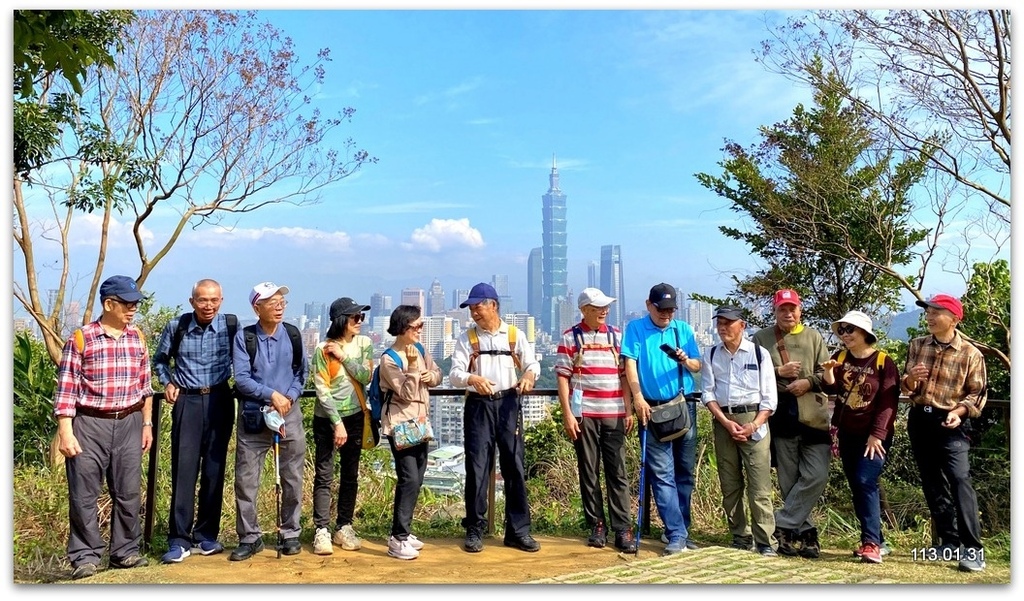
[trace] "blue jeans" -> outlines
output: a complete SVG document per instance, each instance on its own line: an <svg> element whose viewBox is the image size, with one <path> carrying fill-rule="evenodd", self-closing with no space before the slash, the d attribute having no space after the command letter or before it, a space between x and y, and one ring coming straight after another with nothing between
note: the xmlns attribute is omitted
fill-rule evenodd
<svg viewBox="0 0 1024 601"><path fill-rule="evenodd" d="M691 500L694 483L694 469L696 457L696 402L686 402L693 426L684 436L668 442L660 442L648 431L646 441L646 476L650 481L652 494L659 514L665 527L665 533L670 543L688 540L691 521Z"/></svg>
<svg viewBox="0 0 1024 601"><path fill-rule="evenodd" d="M885 462L884 456L876 454L873 460L865 456L867 437L854 435L844 435L841 431L838 436L838 446L843 468L851 489L853 505L860 524L861 534L861 543L869 543L882 544L880 505L879 479ZM882 444L887 453L892 442L891 438Z"/></svg>

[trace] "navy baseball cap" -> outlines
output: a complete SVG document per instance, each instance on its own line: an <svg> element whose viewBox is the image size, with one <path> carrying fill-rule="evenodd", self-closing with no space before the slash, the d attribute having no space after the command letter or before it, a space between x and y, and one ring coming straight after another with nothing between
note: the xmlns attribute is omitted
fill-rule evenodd
<svg viewBox="0 0 1024 601"><path fill-rule="evenodd" d="M100 298L116 297L126 302L135 302L143 300L146 297L139 291L136 281L128 276L120 275L116 275L110 277L103 282L100 287Z"/></svg>
<svg viewBox="0 0 1024 601"><path fill-rule="evenodd" d="M666 283L660 283L651 288L648 300L659 309L677 308L676 289L672 286Z"/></svg>
<svg viewBox="0 0 1024 601"><path fill-rule="evenodd" d="M460 308L465 308L469 306L478 304L488 299L498 301L499 299L497 292L492 286L486 283L477 283L471 290L467 299L460 304Z"/></svg>

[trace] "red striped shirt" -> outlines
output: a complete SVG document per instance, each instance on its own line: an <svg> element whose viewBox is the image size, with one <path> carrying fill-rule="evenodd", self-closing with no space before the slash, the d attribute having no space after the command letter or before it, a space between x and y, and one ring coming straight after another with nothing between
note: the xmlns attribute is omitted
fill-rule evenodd
<svg viewBox="0 0 1024 601"><path fill-rule="evenodd" d="M582 415L592 417L625 417L625 407L621 382L622 368L619 361L619 349L612 346L611 342L613 337L609 330L615 331L615 340L621 340L621 333L612 326L603 326L596 332L581 321L580 325L583 335L582 364L574 370L574 359L581 350L577 346L577 342L574 338L572 328L565 331L559 345L555 363L555 371L561 377L570 378L570 389L579 386L582 390Z"/></svg>
<svg viewBox="0 0 1024 601"><path fill-rule="evenodd" d="M130 326L116 339L105 332L98 320L81 327L84 344L81 352L72 336L64 346L58 371L58 379L54 402L54 416L59 417L75 417L78 405L102 411L119 411L133 406L152 394L148 351L142 336L135 327Z"/></svg>

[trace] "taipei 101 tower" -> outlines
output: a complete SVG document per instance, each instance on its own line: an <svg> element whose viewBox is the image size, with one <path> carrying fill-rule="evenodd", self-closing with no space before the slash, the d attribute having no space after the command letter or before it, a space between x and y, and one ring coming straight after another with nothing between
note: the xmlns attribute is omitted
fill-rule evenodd
<svg viewBox="0 0 1024 601"><path fill-rule="evenodd" d="M567 268L566 197L559 188L559 179L556 162L553 155L551 172L549 176L549 190L542 196L543 206L542 232L543 236L542 251L542 313L540 317L541 329L557 336L561 333L560 312L568 291L567 284Z"/></svg>

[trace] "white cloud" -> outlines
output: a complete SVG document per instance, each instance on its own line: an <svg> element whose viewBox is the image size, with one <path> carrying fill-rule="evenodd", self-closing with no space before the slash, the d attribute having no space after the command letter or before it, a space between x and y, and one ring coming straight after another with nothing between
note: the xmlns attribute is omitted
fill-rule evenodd
<svg viewBox="0 0 1024 601"><path fill-rule="evenodd" d="M69 246L85 246L96 247L101 237L103 225L103 218L101 214L79 213L74 217L69 234ZM112 216L108 224L107 237L107 250L114 250L136 247L133 231L134 221L121 221ZM140 229L140 236L145 244L152 243L155 239L153 232L143 225ZM43 225L47 228L53 228L56 224L51 221ZM51 234L57 234L56 230L51 229Z"/></svg>
<svg viewBox="0 0 1024 601"><path fill-rule="evenodd" d="M351 237L347 232L321 230L297 227L232 228L212 227L196 233L195 243L200 246L223 248L231 247L244 242L266 242L292 246L302 249L314 248L333 251L346 251L351 249Z"/></svg>
<svg viewBox="0 0 1024 601"><path fill-rule="evenodd" d="M426 250L437 253L443 249L463 247L477 249L485 246L481 233L471 226L468 218L456 219L438 219L434 218L423 227L415 229L410 236L410 242L402 244L409 250Z"/></svg>

